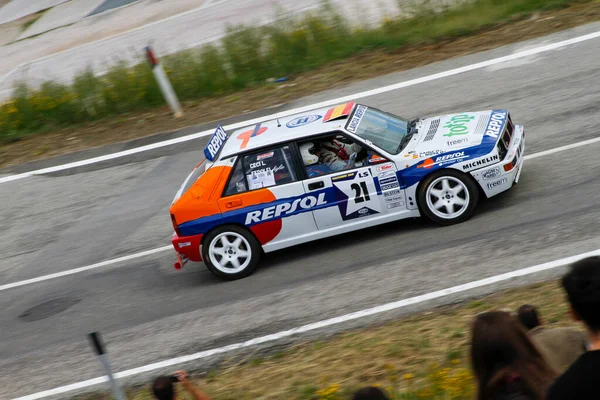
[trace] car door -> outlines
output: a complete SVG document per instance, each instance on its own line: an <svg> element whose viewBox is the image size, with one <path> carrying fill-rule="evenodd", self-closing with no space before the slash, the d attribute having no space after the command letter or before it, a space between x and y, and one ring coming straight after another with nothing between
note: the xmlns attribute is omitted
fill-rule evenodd
<svg viewBox="0 0 600 400"><path fill-rule="evenodd" d="M230 161L233 169L224 193L218 204L224 219L248 227L256 236L267 252L294 244L295 239L315 232L317 228L310 207L317 203L317 199L307 198L303 183L299 176L290 146L284 145L243 154Z"/></svg>
<svg viewBox="0 0 600 400"><path fill-rule="evenodd" d="M341 171L332 171L317 177L308 178L304 180L304 187L307 194L325 193L327 207L316 208L313 212L318 229L323 230L339 228L346 230L358 229L365 226L387 222L394 219L407 210L404 192L400 187L396 173L395 163L384 158L370 150L361 152L368 155L362 160L355 160L354 168L350 167Z"/></svg>

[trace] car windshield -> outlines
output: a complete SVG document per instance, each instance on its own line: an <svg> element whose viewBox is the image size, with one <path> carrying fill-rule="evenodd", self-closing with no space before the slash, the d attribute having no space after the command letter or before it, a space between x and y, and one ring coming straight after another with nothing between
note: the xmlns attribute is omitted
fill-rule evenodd
<svg viewBox="0 0 600 400"><path fill-rule="evenodd" d="M358 136L373 143L373 144L391 154L397 154L402 150L400 145L405 137L408 133L408 121L396 116L376 109L368 108L358 126L356 132Z"/></svg>

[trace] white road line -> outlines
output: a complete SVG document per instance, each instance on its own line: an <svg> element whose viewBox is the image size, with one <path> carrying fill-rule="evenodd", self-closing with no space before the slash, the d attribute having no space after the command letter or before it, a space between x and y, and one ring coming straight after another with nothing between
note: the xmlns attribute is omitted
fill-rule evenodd
<svg viewBox="0 0 600 400"><path fill-rule="evenodd" d="M533 159L572 149L600 142L600 136L595 138L591 139L555 148L525 156L524 158L525 160L529 159Z"/></svg>
<svg viewBox="0 0 600 400"><path fill-rule="evenodd" d="M546 52L557 50L563 47L580 43L600 37L600 31L527 50L481 62L402 82L329 100L306 106L229 125L224 127L229 131L273 119L277 117L284 117L344 102L372 96L460 74L488 67L494 65ZM165 141L155 143L119 152L70 163L7 176L0 178L0 184L33 176L55 172L105 161L192 140L213 134L213 129Z"/></svg>
<svg viewBox="0 0 600 400"><path fill-rule="evenodd" d="M520 277L530 275L568 265L580 259L592 256L600 255L600 248L593 251L498 275L456 286L409 298L377 306L352 313L313 323L249 340L184 356L174 358L119 372L115 374L115 378L124 378L204 358L277 340L298 334L385 312L467 291ZM108 381L108 377L105 376L87 380L18 398L13 400L35 400L93 386Z"/></svg>
<svg viewBox="0 0 600 400"><path fill-rule="evenodd" d="M38 277L30 279L3 285L0 286L0 291L6 290L35 283L62 277L71 275L87 271L130 260L162 252L173 248L171 245L140 252L117 258L82 267Z"/></svg>
<svg viewBox="0 0 600 400"><path fill-rule="evenodd" d="M0 292L6 290L18 287L53 279L75 274L95 269L117 263L130 260L173 249L173 247L169 245L117 258L86 266L70 270L38 277L22 281L1 285L0 286ZM600 137L555 148L540 152L531 154L525 156L523 160L528 160L537 158L588 145L600 142Z"/></svg>

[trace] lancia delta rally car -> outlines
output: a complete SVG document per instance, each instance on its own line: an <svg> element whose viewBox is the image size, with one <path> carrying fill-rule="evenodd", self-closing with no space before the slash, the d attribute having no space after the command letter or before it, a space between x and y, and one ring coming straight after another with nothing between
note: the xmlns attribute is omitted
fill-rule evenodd
<svg viewBox="0 0 600 400"><path fill-rule="evenodd" d="M179 258L174 267L178 269L188 261L203 261L210 271L221 278L229 280L245 277L254 271L262 254L302 243L401 219L424 216L438 224L447 225L463 222L471 216L480 196L491 197L509 189L518 181L523 165L524 127L514 124L508 110L488 110L408 120L372 107L353 102L260 124L228 134L219 126L204 149L205 158L189 175L175 196L170 211L175 232L171 241Z"/></svg>

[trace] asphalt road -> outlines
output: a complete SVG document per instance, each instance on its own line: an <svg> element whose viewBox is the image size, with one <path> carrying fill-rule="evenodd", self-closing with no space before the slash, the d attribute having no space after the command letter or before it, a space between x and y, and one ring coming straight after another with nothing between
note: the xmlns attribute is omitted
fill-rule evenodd
<svg viewBox="0 0 600 400"><path fill-rule="evenodd" d="M102 370L90 351L85 334L98 330L106 337L115 369L123 370L370 307L600 248L600 162L600 143L527 160L519 183L512 191L482 203L476 216L466 223L442 229L420 220L398 222L267 255L264 266L248 279L225 283L213 278L202 264L189 264L181 271L173 270L174 253L168 251L91 271L0 292L0 398L11 398L102 375ZM150 153L46 176L29 178L0 185L0 285L70 269L170 244L171 227L167 208L181 182L200 159L205 140L198 140L167 149L162 154ZM600 124L600 38L552 52L363 99L368 104L407 116L423 116L448 112L508 107L517 123L525 125L527 142L526 155L597 137ZM362 82L340 90L304 99L288 108L417 77L599 30L598 23L560 34ZM49 301L68 306L65 311L33 321L39 310L25 315L26 310ZM469 296L561 274L561 269L468 293ZM441 303L436 301L382 316L389 317ZM371 318L325 332L379 320ZM465 298L457 295L442 301Z"/></svg>

